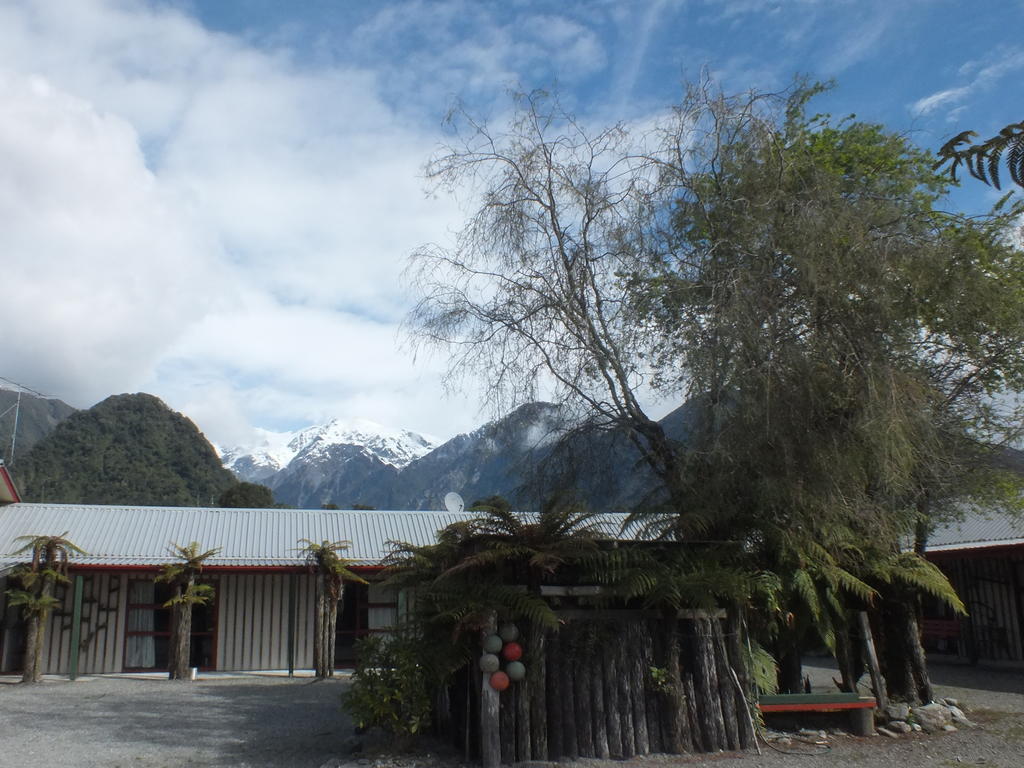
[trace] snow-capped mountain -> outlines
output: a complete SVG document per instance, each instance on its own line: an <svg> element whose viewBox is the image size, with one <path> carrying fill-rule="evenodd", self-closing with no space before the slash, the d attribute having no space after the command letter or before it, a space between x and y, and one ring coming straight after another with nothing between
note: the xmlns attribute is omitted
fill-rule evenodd
<svg viewBox="0 0 1024 768"><path fill-rule="evenodd" d="M440 443L435 438L408 430L387 427L365 419L344 420L335 418L326 424L313 426L293 432L275 432L258 429L253 443L222 451L223 464L243 480L265 483L274 488L287 485L306 470L315 468L318 476L324 479L336 474L354 459L361 459L355 464L370 467L380 465L398 470L428 453ZM307 502L319 501L308 497ZM349 474L355 468L350 465Z"/></svg>

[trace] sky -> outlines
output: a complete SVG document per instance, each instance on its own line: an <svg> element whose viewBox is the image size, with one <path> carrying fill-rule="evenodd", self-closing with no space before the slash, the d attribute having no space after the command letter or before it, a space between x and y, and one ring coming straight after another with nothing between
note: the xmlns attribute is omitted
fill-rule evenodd
<svg viewBox="0 0 1024 768"><path fill-rule="evenodd" d="M251 442L253 429L290 430L336 418L364 418L445 438L478 425L490 412L474 393L447 394L442 387L443 357L414 356L400 327L415 298L401 276L410 253L423 243L449 244L466 216L465 202L428 191L422 168L443 139L443 117L456 100L497 123L510 107L509 89L557 88L570 109L593 124L653 120L680 99L684 82L709 72L727 91L784 89L796 74L835 81L836 87L814 103L815 109L884 123L932 149L968 127L986 136L1024 117L1024 1L898 0L429 0L356 2L351 0L0 0L0 375L81 408L120 392L149 391L184 413L221 447ZM955 194L955 205L979 212L997 196L973 181Z"/></svg>

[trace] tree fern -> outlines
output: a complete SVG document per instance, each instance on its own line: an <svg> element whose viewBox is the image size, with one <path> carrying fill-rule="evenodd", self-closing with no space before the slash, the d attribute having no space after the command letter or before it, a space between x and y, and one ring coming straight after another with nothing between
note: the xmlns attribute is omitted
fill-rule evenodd
<svg viewBox="0 0 1024 768"><path fill-rule="evenodd" d="M1007 125L996 135L976 145L972 141L978 134L974 131L964 131L952 138L941 147L938 153L939 158L932 168L938 169L945 165L953 181L957 181L957 172L962 165L971 176L996 189L1001 189L1000 170L1001 161L1005 153L1005 164L1011 179L1016 185L1024 187L1024 122Z"/></svg>

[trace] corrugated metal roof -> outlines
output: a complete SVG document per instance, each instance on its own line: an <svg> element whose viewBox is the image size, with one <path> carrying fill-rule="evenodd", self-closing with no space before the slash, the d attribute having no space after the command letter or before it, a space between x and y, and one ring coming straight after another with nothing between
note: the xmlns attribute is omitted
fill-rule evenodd
<svg viewBox="0 0 1024 768"><path fill-rule="evenodd" d="M1024 544L1024 519L1010 516L994 511L981 511L974 509L966 511L963 520L949 523L938 528L930 534L927 550L937 552Z"/></svg>
<svg viewBox="0 0 1024 768"><path fill-rule="evenodd" d="M85 565L159 565L175 560L168 547L172 542L182 544L197 541L205 548L220 548L218 555L206 561L209 566L249 566L276 567L302 565L301 538L317 542L347 540L352 546L343 555L361 565L379 564L389 551L388 541L402 541L417 545L433 543L437 532L451 523L475 518L479 514L430 511L373 511L148 507L21 503L0 507L0 571L22 558L11 558L19 536L63 534L88 554L74 557L74 562ZM601 531L610 538L617 538L626 515L609 513L598 518Z"/></svg>

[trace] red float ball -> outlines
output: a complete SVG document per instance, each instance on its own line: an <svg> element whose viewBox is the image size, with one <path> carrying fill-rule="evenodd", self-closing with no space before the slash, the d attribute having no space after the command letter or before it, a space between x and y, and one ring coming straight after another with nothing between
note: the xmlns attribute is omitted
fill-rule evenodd
<svg viewBox="0 0 1024 768"><path fill-rule="evenodd" d="M510 684L510 680L507 674L502 671L497 671L492 674L489 681L492 688L500 692L506 690Z"/></svg>
<svg viewBox="0 0 1024 768"><path fill-rule="evenodd" d="M517 661L522 657L523 651L522 646L515 642L509 642L504 645L502 652L502 656L508 661Z"/></svg>

